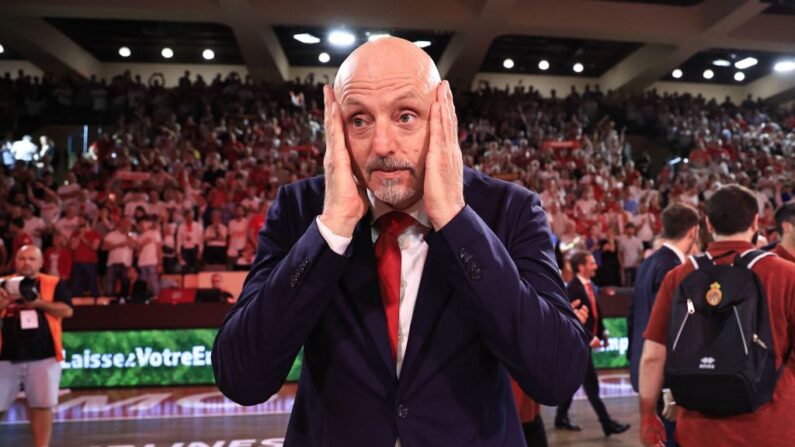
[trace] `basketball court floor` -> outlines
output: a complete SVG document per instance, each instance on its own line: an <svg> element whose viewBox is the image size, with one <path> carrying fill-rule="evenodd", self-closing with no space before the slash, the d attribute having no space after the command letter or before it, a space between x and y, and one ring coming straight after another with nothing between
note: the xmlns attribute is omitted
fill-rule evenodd
<svg viewBox="0 0 795 447"><path fill-rule="evenodd" d="M215 387L138 388L62 391L59 405L55 410L51 447L281 447L297 385L287 383L280 392L266 403L251 407L241 407L225 399ZM603 436L599 424L582 391L578 391L570 412L571 420L584 428L582 432L567 432L553 429L554 408L543 407L543 414L550 446L638 446L639 417L637 410L637 397L631 390L627 374L623 372L608 372L600 376L601 394L614 420L633 424L628 432L607 438ZM0 419L0 447L20 447L32 445L24 401L19 398L9 411Z"/></svg>

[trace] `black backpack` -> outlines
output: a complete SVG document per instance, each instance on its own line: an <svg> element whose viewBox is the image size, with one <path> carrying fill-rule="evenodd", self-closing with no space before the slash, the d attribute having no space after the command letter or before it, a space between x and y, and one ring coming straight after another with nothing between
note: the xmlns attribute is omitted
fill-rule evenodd
<svg viewBox="0 0 795 447"><path fill-rule="evenodd" d="M771 399L780 372L775 369L775 353L766 293L758 277L750 268L763 257L776 255L769 252L751 250L740 255L732 251L718 257L735 254L734 263L725 265L715 265L709 254L689 257L696 270L686 276L679 285L672 302L665 369L665 380L677 403L684 408L714 416L733 415L751 412Z"/></svg>

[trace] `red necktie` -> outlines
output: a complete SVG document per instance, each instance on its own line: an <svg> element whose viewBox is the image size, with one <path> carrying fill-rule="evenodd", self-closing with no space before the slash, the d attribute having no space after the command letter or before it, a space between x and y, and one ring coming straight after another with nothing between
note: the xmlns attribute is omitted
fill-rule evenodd
<svg viewBox="0 0 795 447"><path fill-rule="evenodd" d="M375 253L379 278L381 294L385 312L389 339L392 348L393 360L396 359L399 325L399 314L401 279L401 253L397 238L400 234L416 222L412 217L404 213L392 211L382 216L374 223L380 232L379 236L375 244Z"/></svg>
<svg viewBox="0 0 795 447"><path fill-rule="evenodd" d="M596 334L598 327L598 315L596 299L594 291L591 282L586 283L586 289L590 302L591 308L591 312L593 316L594 320L594 326L593 333Z"/></svg>

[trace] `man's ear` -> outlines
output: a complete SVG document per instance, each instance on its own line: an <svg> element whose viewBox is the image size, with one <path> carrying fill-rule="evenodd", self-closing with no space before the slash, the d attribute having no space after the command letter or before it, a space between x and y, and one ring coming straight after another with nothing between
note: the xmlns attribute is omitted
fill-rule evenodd
<svg viewBox="0 0 795 447"><path fill-rule="evenodd" d="M758 213L757 214L756 213L752 222L751 228L754 232L758 232L759 228L759 219L760 217Z"/></svg>
<svg viewBox="0 0 795 447"><path fill-rule="evenodd" d="M715 230L708 216L705 218L707 231L710 234L714 234Z"/></svg>

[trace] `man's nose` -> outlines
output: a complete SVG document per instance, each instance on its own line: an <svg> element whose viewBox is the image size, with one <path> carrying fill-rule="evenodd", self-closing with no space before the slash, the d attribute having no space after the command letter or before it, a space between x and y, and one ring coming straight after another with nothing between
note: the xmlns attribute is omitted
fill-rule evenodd
<svg viewBox="0 0 795 447"><path fill-rule="evenodd" d="M373 145L372 149L375 154L381 157L394 153L396 142L393 127L389 121L385 119L377 119L374 125L374 130Z"/></svg>

